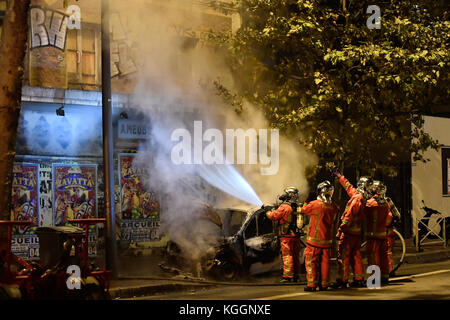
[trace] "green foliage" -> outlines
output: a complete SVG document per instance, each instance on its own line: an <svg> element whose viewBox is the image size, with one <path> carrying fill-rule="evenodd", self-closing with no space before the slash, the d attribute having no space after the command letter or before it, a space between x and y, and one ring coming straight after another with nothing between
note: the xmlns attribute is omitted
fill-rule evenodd
<svg viewBox="0 0 450 320"><path fill-rule="evenodd" d="M365 24L370 15L365 12L374 1L279 0L240 0L227 7L238 11L242 18L241 28L233 35L228 34L216 35L216 43L227 51L227 60L235 80L235 88L225 88L218 81L215 86L231 105L243 107L239 102L245 99L262 108L273 126L281 129L287 133L293 131L302 133L301 143L326 159L365 170L376 168L389 173L401 162L409 158L412 152L415 160L425 160L422 153L429 148L437 149L440 144L423 131L423 116L434 105L449 104L449 44L450 24L445 1L393 1L381 3L381 29L370 30Z"/></svg>

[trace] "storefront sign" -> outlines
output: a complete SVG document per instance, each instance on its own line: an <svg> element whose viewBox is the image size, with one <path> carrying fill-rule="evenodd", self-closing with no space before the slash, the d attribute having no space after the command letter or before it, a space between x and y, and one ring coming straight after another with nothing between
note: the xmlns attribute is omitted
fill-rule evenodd
<svg viewBox="0 0 450 320"><path fill-rule="evenodd" d="M144 122L128 120L118 120L118 137L121 139L148 139L150 135L150 128L148 124Z"/></svg>
<svg viewBox="0 0 450 320"><path fill-rule="evenodd" d="M160 222L159 218L160 212L160 206L156 194L147 190L144 185L144 181L150 177L147 168L133 163L134 154L119 154L120 190L120 215L121 219L120 224L120 230L121 240L127 242L142 242L160 240Z"/></svg>

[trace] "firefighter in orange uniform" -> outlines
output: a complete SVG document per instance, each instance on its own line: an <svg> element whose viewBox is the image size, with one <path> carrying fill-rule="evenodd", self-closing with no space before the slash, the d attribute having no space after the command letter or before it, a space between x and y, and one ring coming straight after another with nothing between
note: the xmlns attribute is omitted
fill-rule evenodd
<svg viewBox="0 0 450 320"><path fill-rule="evenodd" d="M341 217L341 223L338 229L336 236L338 240L338 254L337 258L338 264L338 269L336 281L333 287L336 288L347 287L349 279L350 267L353 269L354 276L353 281L349 286L356 287L362 287L365 285L364 280L364 268L362 260L362 256L360 251L361 243L361 231L363 212L366 200L370 197L369 188L373 180L369 177L361 177L357 184L357 188L354 188L352 184L334 167L332 171L346 191L350 198L344 212Z"/></svg>
<svg viewBox="0 0 450 320"><path fill-rule="evenodd" d="M294 187L289 187L285 189L283 196L278 197L283 201L278 208L272 211L267 211L266 216L273 221L278 221L278 237L280 238L283 267L283 277L281 282L299 282L300 264L299 254L300 252L300 237L298 233L296 225L297 219L297 203L299 195L298 189Z"/></svg>
<svg viewBox="0 0 450 320"><path fill-rule="evenodd" d="M368 261L368 265L376 265L380 267L381 273L381 283L384 284L388 283L389 275L388 250L387 242L386 238L387 234L387 226L391 224L392 219L392 215L390 211L390 207L385 197L386 187L381 181L374 181L371 187L373 197L368 200L364 209L366 238L367 238L366 247L366 252Z"/></svg>
<svg viewBox="0 0 450 320"><path fill-rule="evenodd" d="M317 186L317 200L312 201L301 208L300 213L311 216L307 238L307 245L305 251L305 265L306 269L307 285L304 289L306 291L315 291L317 287L321 290L327 290L329 286L330 260L333 236L335 233L339 216L339 209L337 205L333 203L332 198L334 188L329 181L324 181Z"/></svg>

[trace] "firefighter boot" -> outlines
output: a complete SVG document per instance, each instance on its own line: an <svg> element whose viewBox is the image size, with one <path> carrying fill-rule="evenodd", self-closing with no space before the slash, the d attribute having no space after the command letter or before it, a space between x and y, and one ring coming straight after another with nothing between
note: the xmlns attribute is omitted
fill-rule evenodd
<svg viewBox="0 0 450 320"><path fill-rule="evenodd" d="M341 281L343 280L337 280L332 286L333 289L347 288L348 283L346 282Z"/></svg>
<svg viewBox="0 0 450 320"><path fill-rule="evenodd" d="M366 283L362 280L354 280L351 284L350 282L350 287L355 288L361 288L366 286Z"/></svg>
<svg viewBox="0 0 450 320"><path fill-rule="evenodd" d="M291 278L287 278L283 277L280 281L280 283L288 283L292 282L292 279Z"/></svg>
<svg viewBox="0 0 450 320"><path fill-rule="evenodd" d="M306 286L305 288L304 286L304 291L309 292L315 292L316 288L317 287L310 287Z"/></svg>

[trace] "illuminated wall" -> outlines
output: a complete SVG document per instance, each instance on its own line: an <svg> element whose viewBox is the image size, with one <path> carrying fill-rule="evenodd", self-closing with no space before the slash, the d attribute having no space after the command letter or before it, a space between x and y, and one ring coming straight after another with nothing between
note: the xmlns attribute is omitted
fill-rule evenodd
<svg viewBox="0 0 450 320"><path fill-rule="evenodd" d="M60 108L61 104L38 103L24 102L22 106L17 138L16 150L18 154L29 155L68 156L102 156L102 137L101 108L90 106L83 106L65 105L64 110L65 116L57 116L56 109Z"/></svg>
<svg viewBox="0 0 450 320"><path fill-rule="evenodd" d="M443 175L443 166L442 151L429 150L424 153L425 159L430 159L428 163L417 162L412 164L412 185L413 207L412 214L413 218L421 218L425 213L421 208L423 207L422 200L424 200L426 206L430 207L439 211L445 215L450 217L450 194L443 194L443 183L449 182L444 180L448 179L448 173ZM432 117L426 116L425 121L424 128L431 136L445 146L450 147L450 137L449 133L450 123L450 118Z"/></svg>

